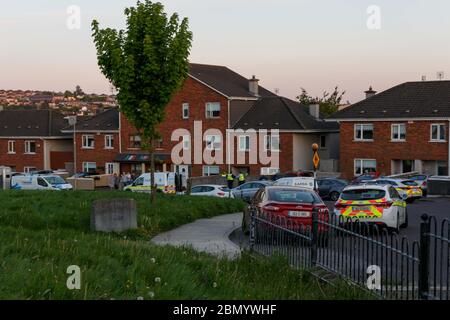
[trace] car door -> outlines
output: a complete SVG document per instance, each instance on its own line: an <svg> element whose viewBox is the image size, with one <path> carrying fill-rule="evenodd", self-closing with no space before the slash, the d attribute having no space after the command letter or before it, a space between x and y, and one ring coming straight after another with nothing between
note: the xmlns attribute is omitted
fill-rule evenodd
<svg viewBox="0 0 450 320"><path fill-rule="evenodd" d="M332 183L330 181L326 180L318 180L317 183L318 183L319 191L319 195L322 197L328 196L329 195Z"/></svg>
<svg viewBox="0 0 450 320"><path fill-rule="evenodd" d="M404 203L404 201L395 187L390 187L389 192L390 196L394 202L399 202ZM397 206L400 218L401 223L400 224L404 223L406 219L406 206L401 206L399 205Z"/></svg>
<svg viewBox="0 0 450 320"><path fill-rule="evenodd" d="M249 191L252 186L252 183L246 183L241 186L237 188L236 187L235 197L241 198L245 200L248 200L249 198Z"/></svg>

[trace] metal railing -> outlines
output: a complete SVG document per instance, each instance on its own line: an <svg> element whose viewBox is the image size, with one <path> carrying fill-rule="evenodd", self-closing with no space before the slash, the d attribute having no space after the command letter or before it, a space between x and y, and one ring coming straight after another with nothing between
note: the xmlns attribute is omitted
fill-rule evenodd
<svg viewBox="0 0 450 320"><path fill-rule="evenodd" d="M450 265L450 223L445 219L440 225L434 217L422 216L419 241L412 241L374 225L340 217L324 212L314 211L312 215L312 224L308 226L301 225L291 219L279 216L259 213L253 208L250 230L250 244L251 250L267 256L276 254L285 256L293 268L324 271L328 275L336 275L372 293L381 298L395 300L409 300L430 299L449 300Z"/></svg>

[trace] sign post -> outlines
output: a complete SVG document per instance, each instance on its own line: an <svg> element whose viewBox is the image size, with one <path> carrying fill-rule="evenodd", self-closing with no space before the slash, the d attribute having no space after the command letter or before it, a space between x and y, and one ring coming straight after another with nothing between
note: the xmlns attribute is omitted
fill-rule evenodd
<svg viewBox="0 0 450 320"><path fill-rule="evenodd" d="M314 143L312 146L313 154L313 158L314 176L314 188L317 192L318 191L317 184L317 170L319 166L320 162L320 158L318 152L319 148L318 144Z"/></svg>

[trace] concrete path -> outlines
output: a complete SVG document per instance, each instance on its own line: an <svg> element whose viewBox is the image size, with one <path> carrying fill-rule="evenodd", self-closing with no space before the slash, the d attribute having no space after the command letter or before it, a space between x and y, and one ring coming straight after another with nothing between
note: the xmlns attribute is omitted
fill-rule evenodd
<svg viewBox="0 0 450 320"><path fill-rule="evenodd" d="M196 250L223 257L227 257L232 259L238 257L241 251L239 247L229 239L229 235L236 229L241 227L242 219L242 213L219 216L209 219L201 219L189 224L180 227L174 230L161 234L152 239L152 243L159 245L189 246Z"/></svg>

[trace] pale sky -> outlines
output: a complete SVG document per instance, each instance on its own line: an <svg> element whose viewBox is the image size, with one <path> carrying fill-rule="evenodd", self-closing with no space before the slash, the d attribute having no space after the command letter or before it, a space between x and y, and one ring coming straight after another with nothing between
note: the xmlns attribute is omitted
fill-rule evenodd
<svg viewBox="0 0 450 320"><path fill-rule="evenodd" d="M162 0L168 13L177 12L183 17L189 17L194 39L190 60L197 63L224 65L248 77L254 74L261 80L261 84L271 91L279 87L280 94L292 98L298 95L302 86L315 95L320 95L323 90L331 90L336 85L347 91L345 99L354 102L363 99L363 91L372 85L375 90L381 91L402 82L420 80L422 75L426 75L428 80L436 80L436 71L445 71L446 79L450 79L450 1L446 0L196 0ZM137 3L133 0L27 0L14 1L0 0L0 89L33 89L59 91L74 89L78 83L86 92L109 93L109 85L98 69L94 47L91 37L90 24L93 18L98 19L102 27L122 28L124 24L123 8ZM81 8L81 29L71 30L66 26L68 17L67 9L71 4ZM367 10L370 5L377 5L381 10L381 30L370 30L367 26L368 15Z"/></svg>

